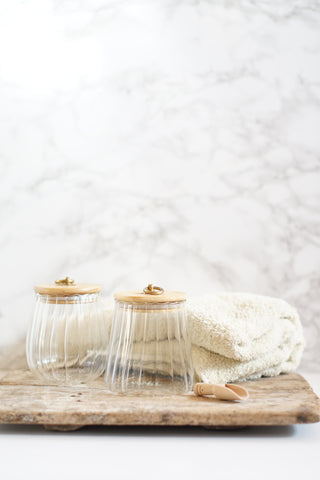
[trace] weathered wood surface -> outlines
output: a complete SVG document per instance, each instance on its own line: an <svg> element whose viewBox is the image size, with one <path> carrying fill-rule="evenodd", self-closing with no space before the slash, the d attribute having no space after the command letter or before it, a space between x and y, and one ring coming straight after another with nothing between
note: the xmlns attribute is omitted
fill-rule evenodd
<svg viewBox="0 0 320 480"><path fill-rule="evenodd" d="M0 356L0 423L29 424L41 424L50 429L72 430L87 425L157 425L176 426L235 427L253 425L287 425L299 423L311 423L320 421L320 401L304 378L297 374L289 374L242 383L250 392L250 399L243 402L227 402L208 397L197 397L192 394L184 396L136 396L114 395L106 393L102 377L91 384L77 387L50 386L41 384L27 369L23 347L17 346L2 352Z"/></svg>

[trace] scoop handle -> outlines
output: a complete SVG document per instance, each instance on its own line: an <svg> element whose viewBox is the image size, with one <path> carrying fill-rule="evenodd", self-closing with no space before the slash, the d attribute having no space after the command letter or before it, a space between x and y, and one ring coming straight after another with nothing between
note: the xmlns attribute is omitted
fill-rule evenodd
<svg viewBox="0 0 320 480"><path fill-rule="evenodd" d="M249 393L245 388L238 385L230 384L221 385L219 384L215 384L197 383L194 387L194 392L197 396L210 395L214 395L217 399L226 400L244 400L249 398Z"/></svg>

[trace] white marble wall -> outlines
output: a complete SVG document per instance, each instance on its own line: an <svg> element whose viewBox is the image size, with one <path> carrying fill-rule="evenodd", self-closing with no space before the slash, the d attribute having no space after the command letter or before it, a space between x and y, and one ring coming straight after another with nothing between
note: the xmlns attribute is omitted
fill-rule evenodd
<svg viewBox="0 0 320 480"><path fill-rule="evenodd" d="M22 337L28 323L34 283L49 282L68 274L80 281L102 282L106 294L120 288L142 288L149 280L171 289L186 289L189 293L216 290L250 291L282 297L299 308L309 344L304 357L304 368L316 368L320 343L319 269L320 265L320 160L320 3L310 0L0 0L0 157L1 265L0 345Z"/></svg>

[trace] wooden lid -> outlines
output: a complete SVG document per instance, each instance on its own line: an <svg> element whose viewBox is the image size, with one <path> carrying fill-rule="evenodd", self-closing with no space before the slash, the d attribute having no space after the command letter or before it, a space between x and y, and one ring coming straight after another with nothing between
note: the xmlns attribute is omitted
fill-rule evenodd
<svg viewBox="0 0 320 480"><path fill-rule="evenodd" d="M127 302L132 303L156 303L177 302L186 301L186 295L184 292L170 291L164 291L162 288L153 286L154 285L150 284L142 291L123 291L114 293L114 298L119 301Z"/></svg>
<svg viewBox="0 0 320 480"><path fill-rule="evenodd" d="M34 288L35 292L40 294L52 296L65 296L80 295L96 293L101 291L101 285L95 284L81 283L77 284L72 280L68 277L64 278L66 279L58 280L53 284L43 284L35 285Z"/></svg>

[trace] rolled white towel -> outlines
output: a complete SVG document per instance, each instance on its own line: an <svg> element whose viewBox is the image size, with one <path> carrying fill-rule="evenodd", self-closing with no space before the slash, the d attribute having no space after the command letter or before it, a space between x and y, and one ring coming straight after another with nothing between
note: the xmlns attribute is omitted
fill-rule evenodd
<svg viewBox="0 0 320 480"><path fill-rule="evenodd" d="M258 378L262 376L272 376L293 371L297 368L300 362L305 343L301 325L297 311L283 300L264 296L245 293L219 293L192 299L187 304L188 321L192 344L192 354L196 375L200 381L216 383Z"/></svg>

